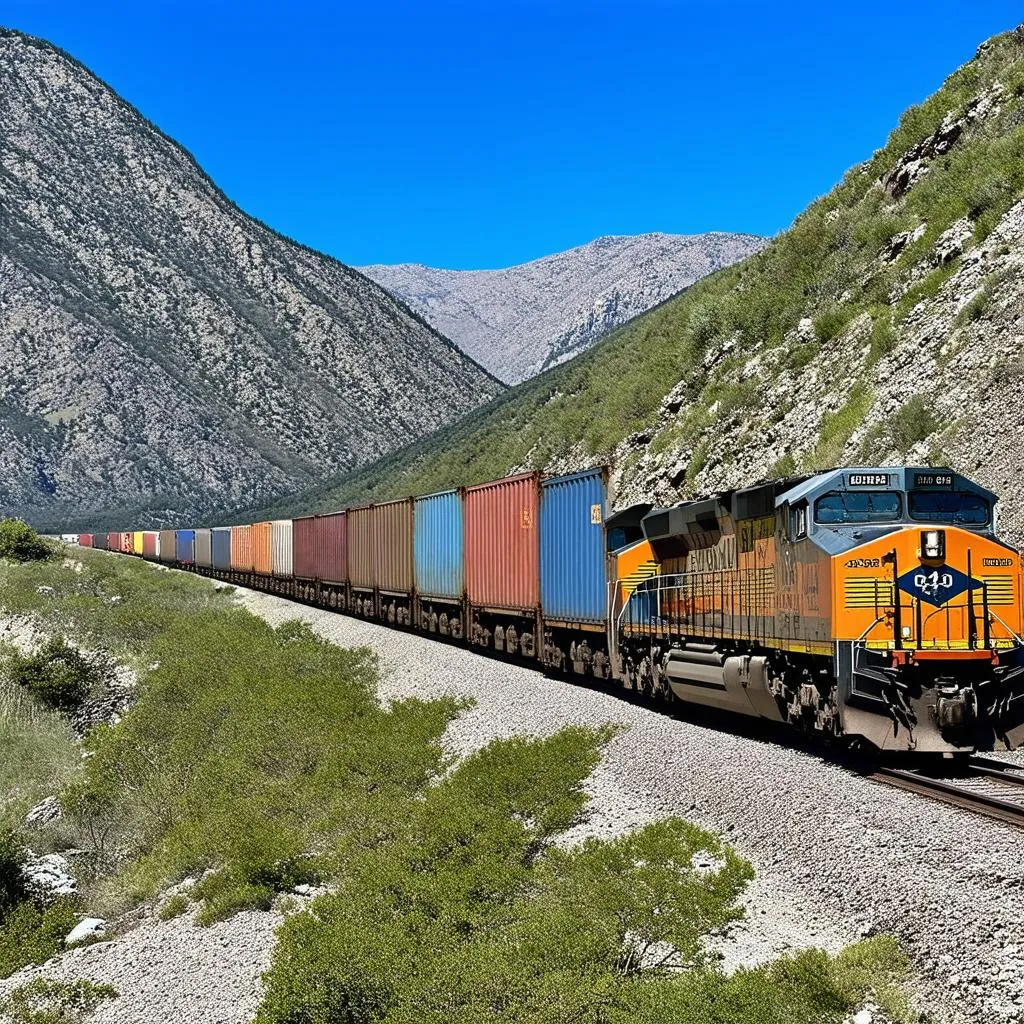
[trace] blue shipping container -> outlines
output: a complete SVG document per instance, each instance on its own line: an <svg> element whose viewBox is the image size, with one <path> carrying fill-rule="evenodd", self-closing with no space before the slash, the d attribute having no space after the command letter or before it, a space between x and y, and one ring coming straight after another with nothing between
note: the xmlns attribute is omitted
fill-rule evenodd
<svg viewBox="0 0 1024 1024"><path fill-rule="evenodd" d="M215 569L228 571L231 567L231 528L216 528L211 530L212 563Z"/></svg>
<svg viewBox="0 0 1024 1024"><path fill-rule="evenodd" d="M415 588L421 596L460 600L464 590L464 547L462 495L455 491L447 491L415 499L413 533Z"/></svg>
<svg viewBox="0 0 1024 1024"><path fill-rule="evenodd" d="M606 488L604 467L542 481L541 490L540 535L541 597L544 619L571 622L602 623L606 615L606 580L604 523L606 511Z"/></svg>
<svg viewBox="0 0 1024 1024"><path fill-rule="evenodd" d="M195 534L195 530L177 530L175 534L175 560L181 563L190 563L194 562L194 554Z"/></svg>

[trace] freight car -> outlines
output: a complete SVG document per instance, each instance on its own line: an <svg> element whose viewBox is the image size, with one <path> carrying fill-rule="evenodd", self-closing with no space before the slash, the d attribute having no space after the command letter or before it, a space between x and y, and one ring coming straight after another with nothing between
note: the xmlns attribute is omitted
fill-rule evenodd
<svg viewBox="0 0 1024 1024"><path fill-rule="evenodd" d="M995 495L948 469L875 467L842 469L773 481L666 508L635 506L608 518L604 468L547 479L534 472L452 491L286 521L192 531L193 562L143 534L143 553L194 571L538 664L547 671L610 680L647 697L698 704L777 722L836 741L878 749L954 755L1024 744L1024 656L1021 560L995 533Z"/></svg>

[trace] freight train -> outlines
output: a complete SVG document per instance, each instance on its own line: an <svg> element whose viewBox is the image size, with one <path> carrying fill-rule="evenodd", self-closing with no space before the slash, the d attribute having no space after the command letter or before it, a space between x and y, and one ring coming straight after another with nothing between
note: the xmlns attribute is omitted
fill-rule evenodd
<svg viewBox="0 0 1024 1024"><path fill-rule="evenodd" d="M609 517L605 468L547 478L531 473L440 493L285 520L219 528L82 534L78 543L139 556L227 581L537 664L546 671L610 680L647 697L698 704L781 723L835 741L877 750L957 756L1024 743L1024 633L1020 556L996 536L995 495L948 468L856 467L772 481L665 508L637 505Z"/></svg>

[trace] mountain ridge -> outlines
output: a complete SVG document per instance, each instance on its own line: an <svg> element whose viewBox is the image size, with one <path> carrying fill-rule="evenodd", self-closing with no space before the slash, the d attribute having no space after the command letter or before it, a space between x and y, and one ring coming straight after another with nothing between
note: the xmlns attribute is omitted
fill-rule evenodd
<svg viewBox="0 0 1024 1024"><path fill-rule="evenodd" d="M0 505L39 521L128 511L141 518L154 506L153 523L277 495L381 455L499 394L504 386L401 302L354 269L276 232L240 209L185 150L72 56L42 40L11 29L0 29L5 129L0 156L2 307L11 311L0 328L6 371L0 379L0 436L4 440Z"/></svg>
<svg viewBox="0 0 1024 1024"><path fill-rule="evenodd" d="M668 299L703 276L758 251L768 241L756 235L722 232L681 235L650 232L637 235L605 235L577 247L504 268L489 270L450 270L414 263L368 265L358 268L411 306L503 381L516 384L580 353L612 329Z"/></svg>

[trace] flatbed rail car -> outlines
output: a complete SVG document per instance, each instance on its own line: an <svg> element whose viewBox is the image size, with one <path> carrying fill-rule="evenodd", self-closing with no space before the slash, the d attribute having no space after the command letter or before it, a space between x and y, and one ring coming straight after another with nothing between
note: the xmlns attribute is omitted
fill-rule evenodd
<svg viewBox="0 0 1024 1024"><path fill-rule="evenodd" d="M952 756L1024 744L1024 631L1020 556L995 535L995 495L950 470L923 468L849 468L773 481L666 508L635 507L608 518L604 467L559 477L526 474L455 491L288 521L195 531L195 559L181 568L531 662L546 670L614 680L635 691L785 723L797 729L872 748ZM276 535L277 555L254 550L254 539Z"/></svg>

